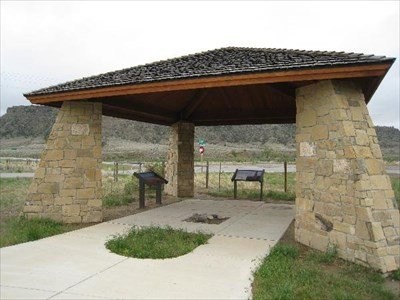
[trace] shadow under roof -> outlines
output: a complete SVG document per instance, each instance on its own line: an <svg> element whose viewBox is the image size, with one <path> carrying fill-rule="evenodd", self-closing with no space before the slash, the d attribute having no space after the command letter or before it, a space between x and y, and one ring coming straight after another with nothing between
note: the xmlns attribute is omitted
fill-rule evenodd
<svg viewBox="0 0 400 300"><path fill-rule="evenodd" d="M329 79L341 79L352 80L361 87L368 102L395 59L386 57L353 53L272 49L242 48L228 47L180 57L79 79L34 91L23 95L33 103L60 107L63 101L101 101L103 105L103 114L111 116L165 125L170 125L178 121L192 122L196 125L222 125L276 123L295 123L295 88L320 80Z"/></svg>

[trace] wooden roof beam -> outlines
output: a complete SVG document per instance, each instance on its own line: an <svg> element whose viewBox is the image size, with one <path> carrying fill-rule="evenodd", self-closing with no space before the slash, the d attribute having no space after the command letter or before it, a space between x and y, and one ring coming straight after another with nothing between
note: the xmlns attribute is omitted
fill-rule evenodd
<svg viewBox="0 0 400 300"><path fill-rule="evenodd" d="M112 111L126 115L130 115L135 116L141 119L152 119L162 121L162 123L169 124L175 123L178 120L172 114L168 115L157 114L139 110L133 108L129 108L111 104L103 102L103 109Z"/></svg>
<svg viewBox="0 0 400 300"><path fill-rule="evenodd" d="M285 83L276 83L274 84L269 84L265 85L266 89L270 90L271 92L276 93L280 95L288 98L295 99L295 89L287 84Z"/></svg>
<svg viewBox="0 0 400 300"><path fill-rule="evenodd" d="M204 99L207 95L207 91L203 90L197 90L195 94L189 101L188 105L183 108L178 114L180 120L188 120L189 118L199 106Z"/></svg>
<svg viewBox="0 0 400 300"><path fill-rule="evenodd" d="M195 122L220 121L225 121L246 120L263 120L267 119L272 120L288 119L292 120L295 116L295 112L285 112L285 115L281 112L273 112L270 110L265 111L252 112L238 111L227 111L223 113L204 112L197 114L192 117Z"/></svg>

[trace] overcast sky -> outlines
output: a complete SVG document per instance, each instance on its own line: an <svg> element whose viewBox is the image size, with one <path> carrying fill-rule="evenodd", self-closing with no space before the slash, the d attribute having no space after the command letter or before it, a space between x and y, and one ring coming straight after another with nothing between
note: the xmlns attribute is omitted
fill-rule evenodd
<svg viewBox="0 0 400 300"><path fill-rule="evenodd" d="M43 87L83 77L192 53L228 46L347 51L396 57L397 60L381 84L368 106L375 124L400 127L399 116L399 9L399 1L360 1L306 2L300 1L280 2L220 1L189 2L149 1L142 2L114 1L44 1L5 1L1 0L1 115L9 106L30 104L21 94Z"/></svg>

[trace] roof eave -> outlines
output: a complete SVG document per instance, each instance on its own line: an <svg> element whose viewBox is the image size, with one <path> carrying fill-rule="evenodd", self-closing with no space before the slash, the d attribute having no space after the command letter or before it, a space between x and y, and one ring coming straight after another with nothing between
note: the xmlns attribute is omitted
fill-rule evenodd
<svg viewBox="0 0 400 300"><path fill-rule="evenodd" d="M32 104L44 104L64 101L97 99L106 97L128 95L184 90L217 87L223 87L270 83L336 79L374 77L379 77L383 78L396 59L392 60L384 63L370 63L363 65L359 65L336 67L325 67L310 69L271 72L253 73L207 77L201 77L193 79L184 79L156 82L97 88L88 89L37 95L23 94Z"/></svg>

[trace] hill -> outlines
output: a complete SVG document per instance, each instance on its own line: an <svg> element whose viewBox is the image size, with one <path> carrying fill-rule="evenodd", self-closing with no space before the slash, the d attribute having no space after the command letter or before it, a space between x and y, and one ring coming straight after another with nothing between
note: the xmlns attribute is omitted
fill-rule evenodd
<svg viewBox="0 0 400 300"><path fill-rule="evenodd" d="M293 152L295 147L295 124L282 124L280 125L252 125L230 126L196 127L195 134L196 139L201 138L206 139L208 144L231 148L237 151L255 148L265 152L266 149L278 149ZM3 141L8 141L5 145L12 145L12 141L18 141L25 140L28 144L32 142L43 143L50 131L58 110L50 107L30 105L32 106L17 106L9 108L6 114L0 117L0 136ZM127 150L126 144L136 144L139 148L141 144L147 144L164 145L163 150L167 143L169 127L103 116L103 142L107 150L117 152ZM400 145L400 131L393 127L386 127L376 126L377 134L383 151L386 156L393 159L397 157Z"/></svg>
<svg viewBox="0 0 400 300"><path fill-rule="evenodd" d="M294 141L295 126L292 124L286 124L282 125L253 125L231 126L201 127L196 127L196 137L206 138L207 142L215 144L222 143L277 143L287 145L293 145ZM9 108L6 114L0 117L0 136L7 139L20 137L33 138L44 138L48 135L55 120L58 109L44 106L17 106ZM117 138L131 141L149 143L167 143L169 127L165 126L151 124L103 116L103 133L105 140L112 138Z"/></svg>

